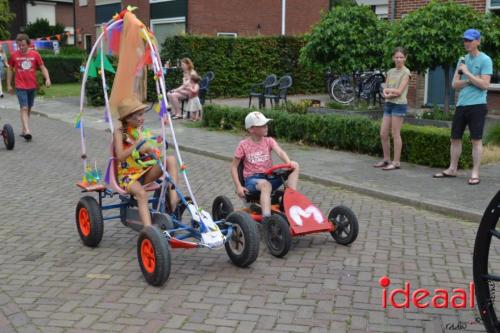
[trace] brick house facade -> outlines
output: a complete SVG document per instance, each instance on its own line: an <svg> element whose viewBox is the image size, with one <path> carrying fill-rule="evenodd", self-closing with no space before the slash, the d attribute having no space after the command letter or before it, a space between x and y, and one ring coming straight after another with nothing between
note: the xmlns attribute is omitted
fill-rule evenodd
<svg viewBox="0 0 500 333"><path fill-rule="evenodd" d="M76 23L77 33L77 45L83 48L88 47L87 44L95 41L98 25L110 19L113 13L129 5L138 7L135 13L139 19L150 26L161 41L163 35L169 35L175 33L185 33L209 35L227 34L239 36L278 35L282 33L282 3L286 2L285 13L285 35L292 35L302 34L308 31L313 24L319 20L321 11L328 11L330 0L310 0L306 2L302 0L175 0L168 1L157 0L75 0Z"/></svg>
<svg viewBox="0 0 500 333"><path fill-rule="evenodd" d="M16 16L10 25L9 30L12 40L18 33L23 31L27 24L43 18L48 20L51 25L59 23L65 26L66 31L73 32L73 27L74 23L73 18L73 0L39 0L35 1L21 0L9 0L9 8Z"/></svg>

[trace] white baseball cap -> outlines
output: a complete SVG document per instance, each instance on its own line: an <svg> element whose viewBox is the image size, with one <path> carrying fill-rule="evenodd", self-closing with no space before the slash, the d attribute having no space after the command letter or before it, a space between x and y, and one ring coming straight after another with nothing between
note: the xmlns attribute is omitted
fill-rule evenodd
<svg viewBox="0 0 500 333"><path fill-rule="evenodd" d="M268 122L272 120L273 119L267 118L261 112L255 111L250 113L245 117L245 129L249 129L254 126L263 126L267 124Z"/></svg>

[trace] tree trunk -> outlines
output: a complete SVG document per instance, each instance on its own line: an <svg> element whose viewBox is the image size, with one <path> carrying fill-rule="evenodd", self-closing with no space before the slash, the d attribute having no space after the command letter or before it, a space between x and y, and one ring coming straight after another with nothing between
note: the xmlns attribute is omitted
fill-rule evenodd
<svg viewBox="0 0 500 333"><path fill-rule="evenodd" d="M449 112L450 108L449 104L450 88L450 80L449 76L450 72L450 67L448 66L446 66L443 68L444 72L444 83L445 87L444 92L444 112Z"/></svg>

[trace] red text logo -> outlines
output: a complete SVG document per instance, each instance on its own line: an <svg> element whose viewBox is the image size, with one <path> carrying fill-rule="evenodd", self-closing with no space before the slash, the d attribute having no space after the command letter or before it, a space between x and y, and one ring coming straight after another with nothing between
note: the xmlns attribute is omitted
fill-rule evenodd
<svg viewBox="0 0 500 333"><path fill-rule="evenodd" d="M445 308L464 309L468 307L474 310L475 306L475 287L473 282L470 282L467 290L463 288L454 288L451 292L445 289L437 288L432 292L425 288L420 288L412 291L410 283L405 281L404 288L397 288L388 292L388 288L391 282L387 276L384 276L379 279L379 283L382 288L382 308L387 308L388 303L395 308L409 308L411 302L417 308L426 308L430 306L434 308ZM397 297L400 302L395 299Z"/></svg>

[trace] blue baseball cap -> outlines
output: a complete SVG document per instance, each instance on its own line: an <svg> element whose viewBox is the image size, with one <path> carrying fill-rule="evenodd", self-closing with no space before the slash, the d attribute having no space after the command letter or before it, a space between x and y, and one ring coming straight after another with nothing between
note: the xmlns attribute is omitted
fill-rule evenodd
<svg viewBox="0 0 500 333"><path fill-rule="evenodd" d="M476 40L480 39L480 35L481 36L479 31L475 29L469 29L465 31L463 35L463 38L469 40Z"/></svg>

